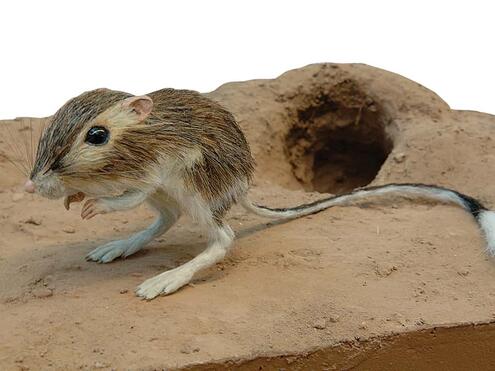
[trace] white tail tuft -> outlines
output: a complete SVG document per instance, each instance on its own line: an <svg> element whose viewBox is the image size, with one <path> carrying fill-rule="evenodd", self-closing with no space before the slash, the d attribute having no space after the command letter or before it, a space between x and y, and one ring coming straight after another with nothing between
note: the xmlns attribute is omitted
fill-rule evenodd
<svg viewBox="0 0 495 371"><path fill-rule="evenodd" d="M487 249L489 253L493 256L495 256L495 212L488 210L484 210L479 213L477 218L484 235L487 242Z"/></svg>

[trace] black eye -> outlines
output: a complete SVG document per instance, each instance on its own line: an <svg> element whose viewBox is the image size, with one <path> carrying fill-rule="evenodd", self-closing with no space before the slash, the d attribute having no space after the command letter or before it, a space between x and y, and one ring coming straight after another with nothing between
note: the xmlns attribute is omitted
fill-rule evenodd
<svg viewBox="0 0 495 371"><path fill-rule="evenodd" d="M109 131L105 128L100 126L96 126L89 129L89 130L86 135L85 142L94 145L103 145L107 143L109 139Z"/></svg>

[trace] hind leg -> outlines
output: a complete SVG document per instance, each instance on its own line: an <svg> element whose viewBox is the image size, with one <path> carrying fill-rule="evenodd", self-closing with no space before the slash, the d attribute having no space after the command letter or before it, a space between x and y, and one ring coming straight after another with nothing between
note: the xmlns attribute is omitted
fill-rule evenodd
<svg viewBox="0 0 495 371"><path fill-rule="evenodd" d="M152 299L159 295L169 295L190 282L196 272L211 266L223 259L234 239L234 234L229 225L223 224L211 226L209 232L209 241L206 249L197 256L188 262L178 267L162 273L143 282L136 290L136 295L148 300Z"/></svg>
<svg viewBox="0 0 495 371"><path fill-rule="evenodd" d="M93 261L101 263L108 263L119 257L125 258L135 253L141 249L147 244L155 238L161 235L171 228L180 216L180 211L178 206L175 202L171 200L163 193L160 191L148 197L148 203L160 213L154 223L146 229L132 235L127 239L112 241L97 248L90 252L85 258L89 261Z"/></svg>

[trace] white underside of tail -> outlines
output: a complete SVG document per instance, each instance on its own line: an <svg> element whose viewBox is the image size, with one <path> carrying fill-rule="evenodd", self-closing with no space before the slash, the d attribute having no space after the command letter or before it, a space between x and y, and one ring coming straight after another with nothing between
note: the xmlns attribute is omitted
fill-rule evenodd
<svg viewBox="0 0 495 371"><path fill-rule="evenodd" d="M297 210L289 209L281 211L273 210L255 205L247 199L240 202L247 210L264 217L280 219L295 218L314 213L335 206L344 206L357 201L372 197L384 195L393 194L412 197L433 199L445 203L454 203L461 207L465 207L462 199L453 192L445 189L430 187L420 187L409 185L388 185L381 188L357 190L351 194L344 195L325 201L319 202L311 207L303 208Z"/></svg>

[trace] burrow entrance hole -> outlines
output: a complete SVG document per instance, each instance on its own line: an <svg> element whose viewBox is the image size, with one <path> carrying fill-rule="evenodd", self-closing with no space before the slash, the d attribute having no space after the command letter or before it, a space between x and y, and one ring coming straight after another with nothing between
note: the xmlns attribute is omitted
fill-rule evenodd
<svg viewBox="0 0 495 371"><path fill-rule="evenodd" d="M366 185L372 182L392 150L393 145L385 130L388 120L379 104L358 89L357 85L351 80L346 80L324 92L303 98L295 112L295 119L286 138L286 151L295 176L305 190L326 193L341 194Z"/></svg>

